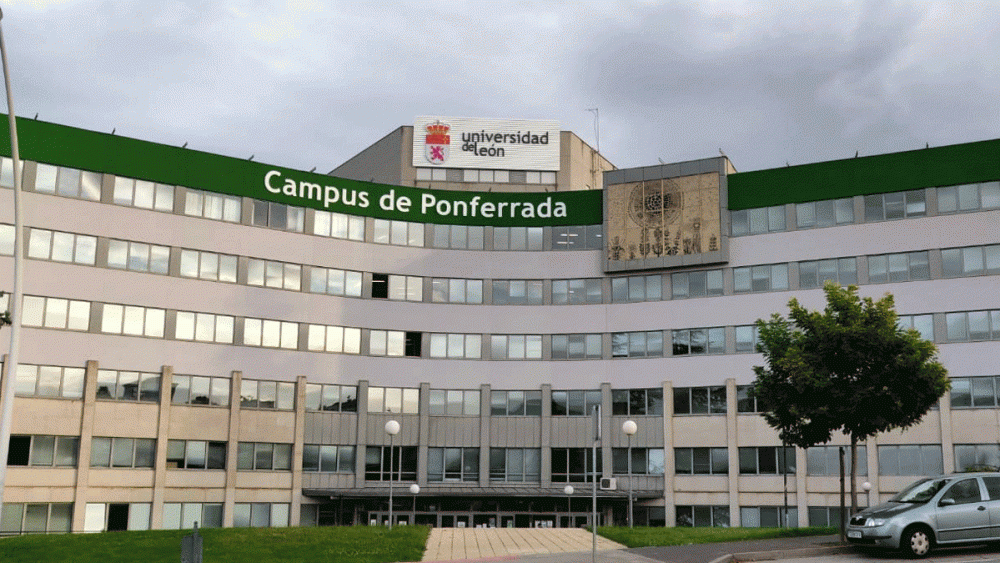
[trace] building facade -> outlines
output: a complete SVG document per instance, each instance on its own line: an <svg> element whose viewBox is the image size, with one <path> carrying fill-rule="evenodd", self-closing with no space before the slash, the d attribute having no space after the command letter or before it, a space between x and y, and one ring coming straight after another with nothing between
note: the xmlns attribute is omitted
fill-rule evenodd
<svg viewBox="0 0 1000 563"><path fill-rule="evenodd" d="M917 427L872 438L860 449L859 480L872 484L861 505L887 497L920 475L1000 463L1000 140L737 174L725 157L620 171L555 123L417 118L326 176L36 121L18 120L23 159L25 276L20 364L12 377L16 398L0 532L6 533L202 527L366 524L388 520L390 486L396 521L439 526L578 526L588 522L595 473L601 522L625 523L630 490L638 525L824 525L836 522L839 503L837 446L784 450L745 392L762 357L755 352L754 321L785 310L791 296L812 308L823 306L822 281L859 285L862 295L894 294L902 323L936 342L953 388ZM5 157L0 164L0 270L10 279L13 261L12 162ZM599 407L599 440L595 442L593 407ZM621 430L628 419L638 427L632 438ZM391 419L401 427L395 436L384 430Z"/></svg>

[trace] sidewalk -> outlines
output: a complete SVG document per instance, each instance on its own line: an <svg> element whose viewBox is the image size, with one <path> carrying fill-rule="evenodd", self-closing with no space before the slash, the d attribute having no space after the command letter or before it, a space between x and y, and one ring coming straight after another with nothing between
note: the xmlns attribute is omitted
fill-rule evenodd
<svg viewBox="0 0 1000 563"><path fill-rule="evenodd" d="M532 528L433 528L430 533L422 561L451 561L492 559L497 560L510 560L520 556L566 553L590 552L592 548L592 536L590 532L575 528L536 529ZM597 551L622 550L624 546L598 536Z"/></svg>

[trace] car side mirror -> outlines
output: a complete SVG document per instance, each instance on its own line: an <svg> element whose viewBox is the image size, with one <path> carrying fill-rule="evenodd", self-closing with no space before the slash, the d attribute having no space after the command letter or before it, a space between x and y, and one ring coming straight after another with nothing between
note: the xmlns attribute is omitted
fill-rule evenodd
<svg viewBox="0 0 1000 563"><path fill-rule="evenodd" d="M957 504L954 498L944 498L939 502L939 506L949 506Z"/></svg>

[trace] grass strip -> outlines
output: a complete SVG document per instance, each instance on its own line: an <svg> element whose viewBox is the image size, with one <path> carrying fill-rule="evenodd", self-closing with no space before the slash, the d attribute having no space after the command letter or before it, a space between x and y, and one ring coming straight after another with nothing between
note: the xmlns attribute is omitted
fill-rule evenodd
<svg viewBox="0 0 1000 563"><path fill-rule="evenodd" d="M819 527L789 528L729 528L707 527L674 527L670 528L658 527L600 527L597 534L630 548L653 546L667 546L777 538L837 534L837 528Z"/></svg>

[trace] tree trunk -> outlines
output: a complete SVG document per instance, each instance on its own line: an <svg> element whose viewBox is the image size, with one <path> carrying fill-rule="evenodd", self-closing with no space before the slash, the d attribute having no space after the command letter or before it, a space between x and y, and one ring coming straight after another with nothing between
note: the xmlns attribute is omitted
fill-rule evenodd
<svg viewBox="0 0 1000 563"><path fill-rule="evenodd" d="M857 441L856 437L852 435L851 438L851 471L850 486L851 508L851 514L857 513L858 509L856 486L857 466Z"/></svg>
<svg viewBox="0 0 1000 563"><path fill-rule="evenodd" d="M846 526L847 518L844 495L845 495L845 454L843 445L838 447L839 469L839 478L840 490L839 501L840 515L839 519L840 539L842 543L846 542Z"/></svg>

